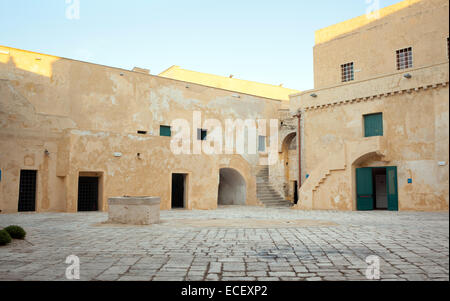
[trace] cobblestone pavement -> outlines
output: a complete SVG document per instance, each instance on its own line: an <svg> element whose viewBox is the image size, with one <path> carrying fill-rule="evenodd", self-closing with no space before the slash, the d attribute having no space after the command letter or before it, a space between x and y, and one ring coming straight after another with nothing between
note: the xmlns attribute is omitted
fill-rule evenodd
<svg viewBox="0 0 450 301"><path fill-rule="evenodd" d="M381 280L449 280L449 213L393 212L350 212L316 211L306 212L287 209L274 209L247 207L222 207L215 211L161 211L162 224L150 226L123 226L102 224L107 218L107 213L81 213L75 214L57 213L0 215L0 227L15 224L23 226L28 233L26 241L16 241L0 248L0 280L65 280L66 257L73 254L80 258L81 280L171 280L175 281L190 280L283 280L366 280L367 256L376 255L380 257Z"/></svg>

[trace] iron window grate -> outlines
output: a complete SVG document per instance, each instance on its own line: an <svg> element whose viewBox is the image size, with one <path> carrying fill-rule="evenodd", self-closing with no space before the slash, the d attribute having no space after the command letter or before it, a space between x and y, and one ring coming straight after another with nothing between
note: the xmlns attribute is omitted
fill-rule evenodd
<svg viewBox="0 0 450 301"><path fill-rule="evenodd" d="M341 74L342 82L354 81L354 65L352 61L351 63L349 63L341 65Z"/></svg>
<svg viewBox="0 0 450 301"><path fill-rule="evenodd" d="M413 66L412 47L407 48L401 49L396 51L397 66L397 70L401 70L410 68L414 67Z"/></svg>

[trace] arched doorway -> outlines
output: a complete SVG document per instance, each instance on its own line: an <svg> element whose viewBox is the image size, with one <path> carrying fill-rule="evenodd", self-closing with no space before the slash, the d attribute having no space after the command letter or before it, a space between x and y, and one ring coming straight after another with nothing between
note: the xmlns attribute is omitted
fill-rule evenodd
<svg viewBox="0 0 450 301"><path fill-rule="evenodd" d="M234 169L230 168L221 168L220 171L220 177L218 197L218 205L246 205L246 183L244 179L240 173Z"/></svg>
<svg viewBox="0 0 450 301"><path fill-rule="evenodd" d="M359 211L386 210L395 211L399 211L398 195L397 166L390 166L389 162L383 161L383 156L376 152L369 152L359 157L352 165L352 179L353 193L355 204L354 208Z"/></svg>
<svg viewBox="0 0 450 301"><path fill-rule="evenodd" d="M282 161L284 165L284 188L285 198L292 201L292 202L297 203L297 197L296 191L298 187L297 178L298 163L297 152L297 136L295 132L294 132L287 135L284 139L282 145Z"/></svg>

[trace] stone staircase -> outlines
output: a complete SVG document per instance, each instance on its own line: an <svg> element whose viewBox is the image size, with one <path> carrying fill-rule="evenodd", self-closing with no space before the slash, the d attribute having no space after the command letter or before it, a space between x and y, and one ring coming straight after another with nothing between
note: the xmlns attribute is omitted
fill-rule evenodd
<svg viewBox="0 0 450 301"><path fill-rule="evenodd" d="M265 167L261 167L256 177L257 183L257 198L262 202L265 207L290 207L292 203L288 200L285 200L279 193L275 191L269 183L269 171L268 166L263 166Z"/></svg>

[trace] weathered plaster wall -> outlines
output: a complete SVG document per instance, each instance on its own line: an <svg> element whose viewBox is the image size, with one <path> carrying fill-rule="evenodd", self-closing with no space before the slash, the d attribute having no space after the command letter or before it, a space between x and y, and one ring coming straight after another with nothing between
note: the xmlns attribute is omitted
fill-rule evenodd
<svg viewBox="0 0 450 301"><path fill-rule="evenodd" d="M38 170L37 211L76 211L77 201L78 175L82 172L96 172L101 175L102 209L106 209L107 197L125 195L148 195L161 197L161 209L170 209L171 173L181 172L189 174L188 209L214 209L217 205L219 171L221 167L235 168L246 181L248 205L257 205L256 195L255 172L259 155L174 155L170 150L170 138L159 136L159 125L170 125L172 120L182 118L192 123L194 110L202 113L202 121L213 117L225 125L225 119L266 119L275 118L282 102L140 73L64 59L1 46L0 65L0 163L2 178L0 185L0 209L3 213L17 211L19 176L20 169L27 168ZM122 152L122 158L113 157L113 152ZM136 135L139 130L148 131L148 135ZM47 157L44 153L46 149L51 153ZM136 153L141 153L140 160Z"/></svg>
<svg viewBox="0 0 450 301"><path fill-rule="evenodd" d="M356 208L355 195L354 170L359 167L382 166L398 166L399 210L448 210L449 202L448 196L449 178L449 148L449 108L448 71L443 83L425 89L409 90L405 92L370 98L352 98L352 101L333 103L343 95L337 91L330 104L317 107L308 107L308 95L304 95L306 107L301 107L305 121L304 126L304 138L305 148L302 155L302 169L313 177L307 180L301 190L301 194L312 190L312 203L304 205L306 209L326 209L351 210ZM384 130L383 143L376 147L365 150L367 143L376 138L364 138L363 115L382 112ZM385 83L375 81L365 83L377 86L382 91ZM337 167L331 166L331 160L324 170L319 163L331 159ZM313 181L317 182L311 188L307 183ZM412 184L406 183L409 178L414 179ZM436 67L430 67L437 73L440 69ZM445 166L439 166L438 162L445 162ZM353 87L356 94L359 87ZM316 179L317 173L323 173Z"/></svg>
<svg viewBox="0 0 450 301"><path fill-rule="evenodd" d="M396 71L396 50L413 47L413 67L420 67L440 63L448 59L447 42L449 35L449 0L407 0L381 10L379 19L367 19L365 15L360 17L337 24L320 30L316 32L316 44L314 48L314 69L315 89L341 84L341 65L347 63L354 62L355 80L364 80Z"/></svg>
<svg viewBox="0 0 450 301"><path fill-rule="evenodd" d="M380 18L367 19L363 16L331 26L316 32L316 45L314 49L314 65L315 89L291 96L290 106L292 114L302 113L301 140L302 186L299 191L300 202L296 209L323 209L356 210L356 200L355 169L360 167L381 166L398 166L399 210L448 210L449 164L449 93L448 89L449 73L447 39L449 35L449 21L448 0L407 0L379 11ZM364 128L363 115L383 112L384 137L364 138ZM412 46L413 52L413 68L397 71L396 50ZM355 81L341 83L341 64L354 62ZM406 183L409 178L413 180L412 184ZM410 78L405 77L406 72L410 74Z"/></svg>

